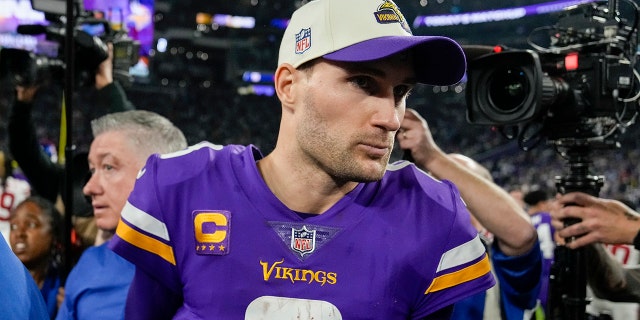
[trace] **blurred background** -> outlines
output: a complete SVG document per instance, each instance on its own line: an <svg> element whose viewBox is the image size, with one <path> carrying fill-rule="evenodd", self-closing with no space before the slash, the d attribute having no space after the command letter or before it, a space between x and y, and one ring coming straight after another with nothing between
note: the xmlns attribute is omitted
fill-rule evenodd
<svg viewBox="0 0 640 320"><path fill-rule="evenodd" d="M166 116L184 131L190 144L206 140L219 144L256 144L266 154L273 148L278 130L280 107L272 86L272 74L276 66L279 41L291 12L308 1L292 0L120 0L116 1L84 0L85 9L100 10L115 29L124 30L129 37L140 44L135 63L129 70L129 77L122 79L127 95L137 108L155 111ZM418 86L409 99L408 106L416 109L427 119L437 142L445 151L463 153L479 161L490 169L497 183L507 189L518 188L526 190L541 188L555 190L555 177L564 174L566 162L552 147L543 144L527 151L522 150L515 141L507 139L496 127L471 124L466 121L466 81L445 87ZM590 1L545 1L517 0L508 2L495 0L472 1L452 0L396 0L416 35L445 35L453 38L463 45L507 46L513 48L532 49L526 40L535 29L556 24L556 12L570 4ZM633 125L620 137L620 148L599 152L593 158L592 174L605 176L601 195L616 198L626 198L635 203L640 199L638 162L640 158L637 129ZM32 8L30 0L0 0L0 45L2 49L17 48L39 54L54 51L43 35L18 33L17 26L47 23L47 17ZM33 109L41 139L60 143L61 95L52 89ZM78 99L74 106L73 143L81 150L86 150L91 139L88 122L92 118L91 91L78 86ZM0 128L6 127L7 114L14 97L14 87L5 80L0 88ZM0 146L6 150L6 133L0 129ZM401 150L394 150L394 160L402 156ZM64 5L64 1L53 1L57 6Z"/></svg>

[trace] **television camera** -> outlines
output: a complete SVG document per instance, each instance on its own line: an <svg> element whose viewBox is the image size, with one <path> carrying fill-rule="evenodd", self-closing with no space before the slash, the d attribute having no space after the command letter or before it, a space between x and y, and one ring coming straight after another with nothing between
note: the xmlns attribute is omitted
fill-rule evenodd
<svg viewBox="0 0 640 320"><path fill-rule="evenodd" d="M490 125L500 128L507 137L516 138L523 149L532 148L545 138L556 143L580 140L593 146L609 147L615 145L617 137L634 122L637 115L640 94L638 73L635 69L637 42L638 10L636 3L629 0L634 12L633 21L629 23L622 15L614 2L595 2L573 7L561 12L556 26L538 28L531 33L527 42L536 50L521 50L499 47L495 51L469 60L467 90L467 119L470 124ZM541 44L532 41L533 37L543 31L548 31L547 43Z"/></svg>
<svg viewBox="0 0 640 320"><path fill-rule="evenodd" d="M74 16L73 39L75 47L73 71L77 86L84 86L93 84L96 70L100 64L108 58L109 52L107 43L112 43L113 49L113 78L124 85L129 85L132 81L129 72L129 68L138 63L140 44L129 37L125 30L115 29L108 20L104 19L102 13L85 11L82 4L82 0L74 1ZM55 79L63 79L66 67L64 53L66 13L64 1L50 0L31 0L33 10L44 12L48 24L19 25L16 33L28 35L44 35L49 44L54 42L54 46L39 45L35 52L20 49L4 48L0 51L0 76L6 76L17 85L32 85L50 82Z"/></svg>
<svg viewBox="0 0 640 320"><path fill-rule="evenodd" d="M590 174L592 148L604 149L620 147L619 137L635 122L638 112L638 101L640 97L640 75L636 69L638 28L640 9L633 0L625 0L625 11L614 1L596 1L571 7L561 12L555 25L536 29L529 35L528 42L533 49L515 49L498 46L492 52L472 50L477 56L469 61L467 79L467 119L469 123L494 126L508 138L517 139L520 149L529 150L545 139L568 162L569 173L556 177L556 187L560 193L578 191L597 196L604 181L604 177ZM557 246L554 255L554 264L551 271L547 318L555 320L605 319L585 312L589 301L586 297L586 254L582 249L570 250L563 246ZM547 33L540 42L532 40L543 31ZM577 219L565 219L564 225L576 223ZM564 239L569 243L575 239Z"/></svg>

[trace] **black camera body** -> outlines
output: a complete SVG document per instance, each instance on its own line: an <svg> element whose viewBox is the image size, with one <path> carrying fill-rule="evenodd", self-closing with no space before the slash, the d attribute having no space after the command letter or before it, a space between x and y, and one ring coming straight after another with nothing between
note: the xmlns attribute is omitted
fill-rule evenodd
<svg viewBox="0 0 640 320"><path fill-rule="evenodd" d="M611 143L624 122L637 112L638 84L633 61L636 48L635 29L628 28L619 17L617 13L596 4L589 4L563 14L557 25L549 29L550 47L536 50L506 50L485 54L470 60L468 66L466 96L467 100L467 119L469 123L511 128L522 141L545 137L553 141L564 139L576 139Z"/></svg>
<svg viewBox="0 0 640 320"><path fill-rule="evenodd" d="M130 38L125 31L112 29L111 25L106 19L96 18L92 12L85 11L80 8L75 8L74 26L73 30L74 48L73 70L77 86L84 86L93 84L96 71L99 65L108 58L109 54L107 43L113 43L113 78L126 86L131 83L129 68L138 62L140 43ZM0 54L0 76L9 76L17 85L35 85L62 79L67 68L64 55L65 51L65 25L66 17L58 11L54 12L45 12L45 16L50 25L18 25L17 33L35 35L44 34L47 40L58 44L57 50L47 53L35 53L19 49L1 49ZM40 7L48 1L38 1L38 5L34 5L34 9Z"/></svg>

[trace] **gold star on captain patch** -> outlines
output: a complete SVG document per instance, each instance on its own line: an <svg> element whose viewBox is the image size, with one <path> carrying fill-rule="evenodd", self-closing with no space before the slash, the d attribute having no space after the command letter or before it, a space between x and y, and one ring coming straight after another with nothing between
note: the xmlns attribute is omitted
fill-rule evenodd
<svg viewBox="0 0 640 320"><path fill-rule="evenodd" d="M210 251L214 251L215 249L215 245L210 245L209 248Z"/></svg>
<svg viewBox="0 0 640 320"><path fill-rule="evenodd" d="M220 251L225 251L225 249L226 249L224 245L220 245L219 247Z"/></svg>

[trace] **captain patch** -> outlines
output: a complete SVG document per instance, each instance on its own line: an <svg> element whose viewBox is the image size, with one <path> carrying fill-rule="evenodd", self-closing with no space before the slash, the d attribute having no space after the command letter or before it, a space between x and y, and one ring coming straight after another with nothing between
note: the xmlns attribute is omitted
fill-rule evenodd
<svg viewBox="0 0 640 320"><path fill-rule="evenodd" d="M197 254L202 255L225 255L229 253L229 248L231 213L225 210L203 210L193 212L193 216L195 243L195 249Z"/></svg>

